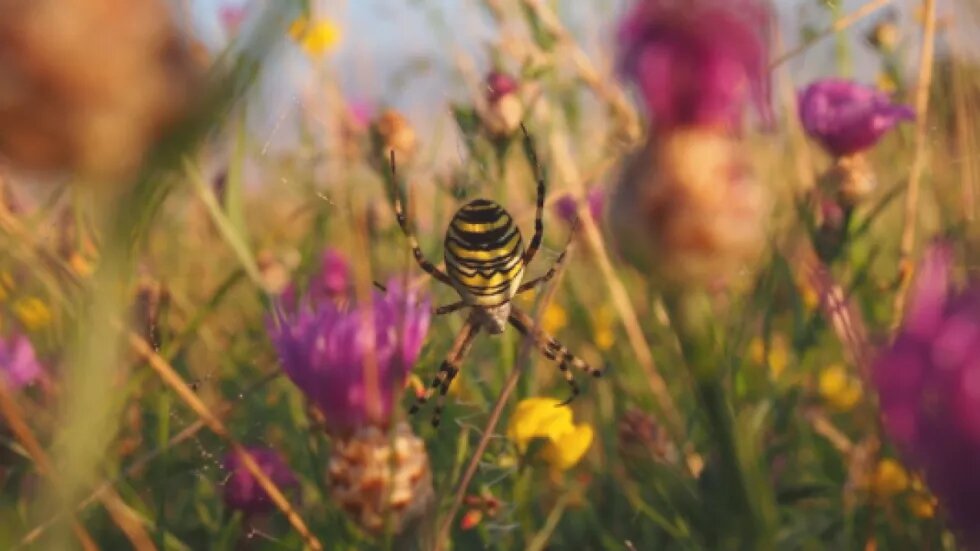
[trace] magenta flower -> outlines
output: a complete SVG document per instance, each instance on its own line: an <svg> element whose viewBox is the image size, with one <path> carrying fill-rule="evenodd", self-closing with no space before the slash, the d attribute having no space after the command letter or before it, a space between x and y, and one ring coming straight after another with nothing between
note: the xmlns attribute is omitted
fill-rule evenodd
<svg viewBox="0 0 980 551"><path fill-rule="evenodd" d="M321 267L315 280L311 282L308 292L321 299L332 299L347 293L350 276L350 272L347 260L335 249L329 248L324 252L321 262Z"/></svg>
<svg viewBox="0 0 980 551"><path fill-rule="evenodd" d="M487 96L488 103L495 103L504 97L517 91L518 87L518 83L513 77L506 73L494 71L488 74L486 78Z"/></svg>
<svg viewBox="0 0 980 551"><path fill-rule="evenodd" d="M339 251L333 248L328 248L322 253L320 267L310 280L304 298L313 307L321 303L337 300L346 296L349 288L350 270L347 260ZM291 283L282 291L280 298L283 309L288 313L292 313L297 310L300 297L298 297L295 284Z"/></svg>
<svg viewBox="0 0 980 551"><path fill-rule="evenodd" d="M219 19L226 33L231 34L235 34L240 27L245 18L247 13L244 5L224 5L219 8Z"/></svg>
<svg viewBox="0 0 980 551"><path fill-rule="evenodd" d="M768 6L759 0L640 0L621 22L619 32L619 63L621 70L637 87L656 126L662 129L680 126L723 126L735 129L740 128L746 103L751 99L764 120L770 120L769 47L768 33L771 17Z"/></svg>
<svg viewBox="0 0 980 551"><path fill-rule="evenodd" d="M347 106L347 111L350 121L360 130L367 129L375 116L376 108L372 103L366 100L351 100Z"/></svg>
<svg viewBox="0 0 980 551"><path fill-rule="evenodd" d="M924 472L926 482L939 499L951 523L969 547L980 545L980 472L976 468L976 460L980 455L980 284L975 283L960 292L950 286L951 253L948 247L939 244L929 250L920 268L908 312L896 340L880 354L873 367L873 378L878 390L884 426L911 466Z"/></svg>
<svg viewBox="0 0 980 551"><path fill-rule="evenodd" d="M0 373L4 378L7 385L16 391L38 380L43 374L43 369L36 357L35 351L29 339L23 335L17 334L4 339L0 339Z"/></svg>
<svg viewBox="0 0 980 551"><path fill-rule="evenodd" d="M902 121L914 120L915 114L910 107L893 103L887 95L871 87L840 79L825 79L812 84L799 94L799 115L805 131L833 155L839 157L851 155L871 148L890 130Z"/></svg>
<svg viewBox="0 0 980 551"><path fill-rule="evenodd" d="M223 465L230 475L224 485L224 502L229 508L239 510L247 514L267 513L272 507L271 499L252 474L244 465L238 453L233 451L224 456ZM260 447L249 447L247 450L262 470L276 486L283 490L297 485L297 481L293 473L281 455L273 449Z"/></svg>
<svg viewBox="0 0 980 551"><path fill-rule="evenodd" d="M577 219L577 212L578 206L577 201L572 194L566 193L556 200L553 207L556 214L566 223L571 224ZM603 210L605 206L605 192L600 187L592 187L586 194L585 201L586 199L590 214L596 223L601 222Z"/></svg>
<svg viewBox="0 0 980 551"><path fill-rule="evenodd" d="M403 389L408 374L420 352L430 321L430 302L413 291L405 291L397 281L391 281L385 294L374 291L371 308L328 301L312 305L308 302L292 315L279 314L269 323L269 331L286 374L324 415L330 432L345 435L366 424L387 426L397 393ZM366 363L372 360L377 370L377 394L372 393L365 382ZM369 403L371 395L377 396L381 403Z"/></svg>

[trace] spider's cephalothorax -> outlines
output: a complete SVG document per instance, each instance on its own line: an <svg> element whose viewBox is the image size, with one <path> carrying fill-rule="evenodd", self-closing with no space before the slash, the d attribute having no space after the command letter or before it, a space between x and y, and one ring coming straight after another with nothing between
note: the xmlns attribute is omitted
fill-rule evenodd
<svg viewBox="0 0 980 551"><path fill-rule="evenodd" d="M530 137L523 126L525 152L537 174L537 196L534 235L525 250L520 231L510 214L496 202L485 199L476 199L461 207L454 216L446 233L445 242L446 271L441 270L425 258L409 225L400 201L398 189L394 190L394 209L398 222L411 244L414 256L420 267L440 282L453 287L460 295L460 301L437 308L434 314L441 315L469 307L470 314L455 340L451 351L442 364L431 385L412 408L412 414L438 390L441 395L432 419L433 425L438 425L445 395L476 335L482 330L492 334L502 333L508 323L533 341L547 358L557 362L572 392L566 403L579 394L579 388L569 368L574 367L598 377L602 373L575 356L555 339L541 330L532 318L511 303L513 297L548 281L557 273L566 256L567 248L561 252L550 269L544 275L523 282L524 271L535 255L542 241L545 185L538 169L537 157ZM394 154L391 158L391 184L397 184Z"/></svg>
<svg viewBox="0 0 980 551"><path fill-rule="evenodd" d="M493 335L504 332L511 309L510 301L519 289L524 271L524 249L519 229L508 212L495 202L484 199L476 199L460 208L452 219L445 237L445 251L446 271L453 285L466 305L474 307L474 313L479 312L481 327Z"/></svg>

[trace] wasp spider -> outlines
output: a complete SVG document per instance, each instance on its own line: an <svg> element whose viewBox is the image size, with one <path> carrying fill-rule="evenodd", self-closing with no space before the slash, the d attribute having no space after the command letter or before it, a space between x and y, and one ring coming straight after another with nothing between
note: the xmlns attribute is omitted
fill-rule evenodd
<svg viewBox="0 0 980 551"><path fill-rule="evenodd" d="M529 245L524 248L520 231L510 214L496 202L485 199L475 199L464 205L456 212L447 230L444 243L446 271L440 269L426 259L408 222L397 189L392 190L394 210L399 224L410 243L415 259L421 268L440 282L453 287L462 300L434 309L437 316L468 308L469 315L430 386L411 408L410 413L416 413L438 390L440 395L432 419L433 427L439 424L445 395L479 332L501 334L508 323L532 341L546 358L557 362L571 390L571 396L562 404L567 404L579 394L580 390L569 368L574 367L597 377L602 373L575 356L564 346L537 326L532 318L511 303L515 295L531 290L553 278L563 264L568 248L567 244L545 275L523 282L525 269L534 257L542 242L545 186L532 140L523 125L525 151L534 169L537 182L535 229ZM390 157L393 185L397 186L394 154Z"/></svg>

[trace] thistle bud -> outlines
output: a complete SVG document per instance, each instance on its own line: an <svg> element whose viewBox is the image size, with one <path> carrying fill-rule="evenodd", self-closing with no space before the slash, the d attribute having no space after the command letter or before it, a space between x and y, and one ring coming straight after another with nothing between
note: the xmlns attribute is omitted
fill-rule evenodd
<svg viewBox="0 0 980 551"><path fill-rule="evenodd" d="M834 159L834 163L822 179L822 187L837 197L843 206L853 206L865 198L875 189L874 173L864 154L878 143L880 139L901 122L915 119L915 112L909 107L893 103L887 95L871 87L840 79L825 79L812 84L799 94L799 116L806 133L818 142Z"/></svg>
<svg viewBox="0 0 980 551"><path fill-rule="evenodd" d="M660 461L672 461L676 458L677 452L676 448L671 444L666 431L656 420L653 416L638 409L629 409L623 413L617 428L617 442L620 454L626 459L639 462Z"/></svg>
<svg viewBox="0 0 980 551"><path fill-rule="evenodd" d="M0 51L4 52L0 73L0 155L24 168L55 171L71 170L90 177L118 180L131 175L143 159L148 148L181 116L191 99L198 79L195 63L176 27L172 24L168 3L155 0L124 2L38 0L29 2L5 2L0 20Z"/></svg>
<svg viewBox="0 0 980 551"><path fill-rule="evenodd" d="M703 286L723 282L754 264L764 245L764 224L768 209L768 199L763 188L751 178L744 152L738 142L710 129L690 128L667 133L662 140L654 140L629 161L616 188L611 193L611 208L608 220L613 242L620 253L637 268L649 272L668 286Z"/></svg>
<svg viewBox="0 0 980 551"><path fill-rule="evenodd" d="M376 152L383 157L385 164L393 151L398 160L403 162L412 158L418 146L416 133L406 118L396 110L386 109L375 119L371 126L371 136Z"/></svg>
<svg viewBox="0 0 980 551"><path fill-rule="evenodd" d="M364 530L376 534L383 531L389 518L394 533L401 532L408 524L422 516L434 499L432 477L424 442L412 432L408 424L401 422L389 433L372 425L364 426L347 438L337 441L332 451L327 472L328 483L333 499Z"/></svg>
<svg viewBox="0 0 980 551"><path fill-rule="evenodd" d="M524 114L524 107L518 95L519 85L515 79L506 73L498 72L491 72L486 79L487 92L486 97L487 107L483 117L486 128L493 136L507 136L513 133L518 129Z"/></svg>

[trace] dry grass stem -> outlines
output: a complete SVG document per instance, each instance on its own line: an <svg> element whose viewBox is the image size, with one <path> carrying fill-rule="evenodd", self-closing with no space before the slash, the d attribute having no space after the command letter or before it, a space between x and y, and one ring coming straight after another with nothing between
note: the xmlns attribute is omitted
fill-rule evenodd
<svg viewBox="0 0 980 551"><path fill-rule="evenodd" d="M833 278L828 268L821 263L811 249L807 249L804 258L801 262L806 278L816 291L820 299L820 306L828 322L843 345L848 358L856 367L865 384L870 384L870 348L867 335L867 330L861 315L848 299L842 288Z"/></svg>
<svg viewBox="0 0 980 551"><path fill-rule="evenodd" d="M0 412L6 420L8 426L33 460L39 473L50 479L54 485L58 482L52 462L24 419L24 415L5 383L0 379ZM155 549L150 541L148 536L140 525L133 526L128 516L122 513L121 499L115 494L115 500L110 499L103 501L112 518L129 538L134 547L139 550ZM82 524L72 516L70 520L71 528L85 551L92 551L100 549Z"/></svg>
<svg viewBox="0 0 980 551"><path fill-rule="evenodd" d="M917 82L913 91L916 114L915 129L915 148L908 181L904 213L904 225L901 236L899 259L899 288L895 298L893 313L893 323L897 325L901 321L904 310L905 301L912 274L911 258L915 244L922 173L925 169L928 155L928 111L929 95L932 79L936 23L935 0L923 0L924 16L923 31Z"/></svg>
<svg viewBox="0 0 980 551"><path fill-rule="evenodd" d="M588 245L592 251L608 288L613 304L626 332L631 347L643 371L659 409L663 416L672 437L679 451L687 448L683 419L672 398L664 378L658 370L638 317L624 285L612 266L606 246L599 230L591 216L589 209L580 204L578 215ZM556 132L551 135L550 144L556 166L563 179L572 187L574 193L579 196L584 196L584 185L578 170L572 159L566 137L560 133ZM684 464L691 469L691 457Z"/></svg>
<svg viewBox="0 0 980 551"><path fill-rule="evenodd" d="M579 78L601 99L608 104L614 117L620 125L625 136L634 141L638 141L643 133L636 112L631 105L621 87L617 85L617 80L609 75L602 75L572 37L553 10L541 0L521 0L525 7L535 15L548 33L557 38L566 50Z"/></svg>
<svg viewBox="0 0 980 551"><path fill-rule="evenodd" d="M854 11L836 20L831 26L824 30L815 34L810 38L799 45L777 56L770 64L770 69L774 68L799 55L808 50L811 46L825 38L842 31L848 28L880 9L892 3L895 0L872 0Z"/></svg>
<svg viewBox="0 0 980 551"><path fill-rule="evenodd" d="M209 429L228 443L229 447L238 455L243 465L256 480L278 509L284 514L291 525L303 539L307 547L314 551L322 551L323 547L319 540L313 535L300 515L292 506L278 487L266 474L243 446L233 437L217 414L211 411L173 368L153 350L151 346L137 334L128 332L128 341L130 346L160 377L199 418L206 423Z"/></svg>
<svg viewBox="0 0 980 551"><path fill-rule="evenodd" d="M116 484L135 475L153 461L181 443L190 439L207 426L204 420L198 419L170 438L164 446L143 455L131 463L124 471L114 478L103 482L88 496L79 502L74 509L77 512L81 512L96 501L101 499ZM48 529L56 522L61 519L62 515L56 515L32 529L22 538L19 545L24 546L32 544ZM278 373L272 373L260 379L248 387L241 395L247 396L279 375ZM233 408L228 405L223 405L216 414L220 417L225 417Z"/></svg>
<svg viewBox="0 0 980 551"><path fill-rule="evenodd" d="M453 521L463 503L468 488L479 467L481 459L493 435L507 401L516 388L520 376L525 372L530 359L530 354L534 347L533 338L527 337L523 342L514 367L507 379L483 429L481 437L464 472L454 496L449 510L439 524L433 551L443 551L448 541ZM565 267L562 267L540 299L534 317L536 324L540 322L541 315L545 311L561 281ZM569 245L569 254L574 246Z"/></svg>

